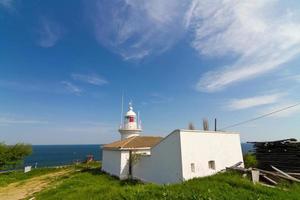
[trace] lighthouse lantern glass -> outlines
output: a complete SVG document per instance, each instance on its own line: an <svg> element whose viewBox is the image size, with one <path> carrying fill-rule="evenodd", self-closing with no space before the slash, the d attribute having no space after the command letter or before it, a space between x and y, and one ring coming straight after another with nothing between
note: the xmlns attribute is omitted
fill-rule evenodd
<svg viewBox="0 0 300 200"><path fill-rule="evenodd" d="M135 122L135 120L134 116L127 116L125 117L126 121L125 119L126 123Z"/></svg>
<svg viewBox="0 0 300 200"><path fill-rule="evenodd" d="M134 122L134 117L132 116L129 117L129 122Z"/></svg>

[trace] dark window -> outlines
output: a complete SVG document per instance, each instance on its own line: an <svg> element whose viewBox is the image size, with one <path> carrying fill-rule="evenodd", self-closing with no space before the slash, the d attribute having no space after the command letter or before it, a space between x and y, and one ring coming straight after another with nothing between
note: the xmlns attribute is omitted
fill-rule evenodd
<svg viewBox="0 0 300 200"><path fill-rule="evenodd" d="M215 170L216 168L215 163L216 162L212 160L208 162L209 169L211 169Z"/></svg>
<svg viewBox="0 0 300 200"><path fill-rule="evenodd" d="M193 163L191 163L191 172L195 172L195 164Z"/></svg>

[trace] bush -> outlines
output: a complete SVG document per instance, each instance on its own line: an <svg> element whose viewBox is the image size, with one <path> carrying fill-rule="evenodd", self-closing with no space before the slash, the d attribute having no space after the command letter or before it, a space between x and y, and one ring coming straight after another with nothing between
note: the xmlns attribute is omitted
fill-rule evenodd
<svg viewBox="0 0 300 200"><path fill-rule="evenodd" d="M256 156L252 153L246 153L248 154L244 155L244 163L246 168L253 167L257 167L257 163L258 165L256 158Z"/></svg>
<svg viewBox="0 0 300 200"><path fill-rule="evenodd" d="M0 169L3 169L14 168L18 165L22 164L24 158L32 153L32 149L31 145L20 143L13 145L7 145L3 143L0 143Z"/></svg>

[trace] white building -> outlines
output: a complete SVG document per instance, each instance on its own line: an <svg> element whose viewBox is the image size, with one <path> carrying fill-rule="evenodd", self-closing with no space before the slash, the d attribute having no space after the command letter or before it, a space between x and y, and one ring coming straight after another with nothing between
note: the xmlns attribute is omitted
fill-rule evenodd
<svg viewBox="0 0 300 200"><path fill-rule="evenodd" d="M170 183L175 183L191 179L197 177L209 176L237 163L243 161L241 146L239 134L235 133L192 130L185 130L179 129L175 130L164 138L160 137L140 136L141 130L137 122L136 116L130 104L129 109L125 116L125 122L119 130L121 136L121 140L103 146L102 170L121 179L126 179L130 176L145 182L151 182L163 184Z"/></svg>

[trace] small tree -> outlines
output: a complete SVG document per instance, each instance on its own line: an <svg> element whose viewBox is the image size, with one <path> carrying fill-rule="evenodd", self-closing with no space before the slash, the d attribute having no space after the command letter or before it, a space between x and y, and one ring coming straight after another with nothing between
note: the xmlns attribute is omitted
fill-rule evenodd
<svg viewBox="0 0 300 200"><path fill-rule="evenodd" d="M248 153L244 155L244 160L245 168L256 167L257 167L258 164L255 154L251 153Z"/></svg>
<svg viewBox="0 0 300 200"><path fill-rule="evenodd" d="M3 143L0 143L0 169L3 169L11 167L16 167L16 166L21 164L22 163L24 158L32 153L32 149L31 145L20 143L13 145L7 145Z"/></svg>
<svg viewBox="0 0 300 200"><path fill-rule="evenodd" d="M0 143L0 169L4 168L3 167L7 162L7 156L8 158L7 151L7 147L4 143Z"/></svg>
<svg viewBox="0 0 300 200"><path fill-rule="evenodd" d="M203 119L203 130L208 131L209 129L209 124L207 119Z"/></svg>
<svg viewBox="0 0 300 200"><path fill-rule="evenodd" d="M135 164L137 164L137 163L140 159L141 158L141 154L131 151L129 151L129 157L128 161L129 167L128 176L129 174L129 179L130 179L134 178L131 176L133 175L132 170Z"/></svg>
<svg viewBox="0 0 300 200"><path fill-rule="evenodd" d="M193 123L189 123L188 128L188 130L195 130L195 125L194 127Z"/></svg>

